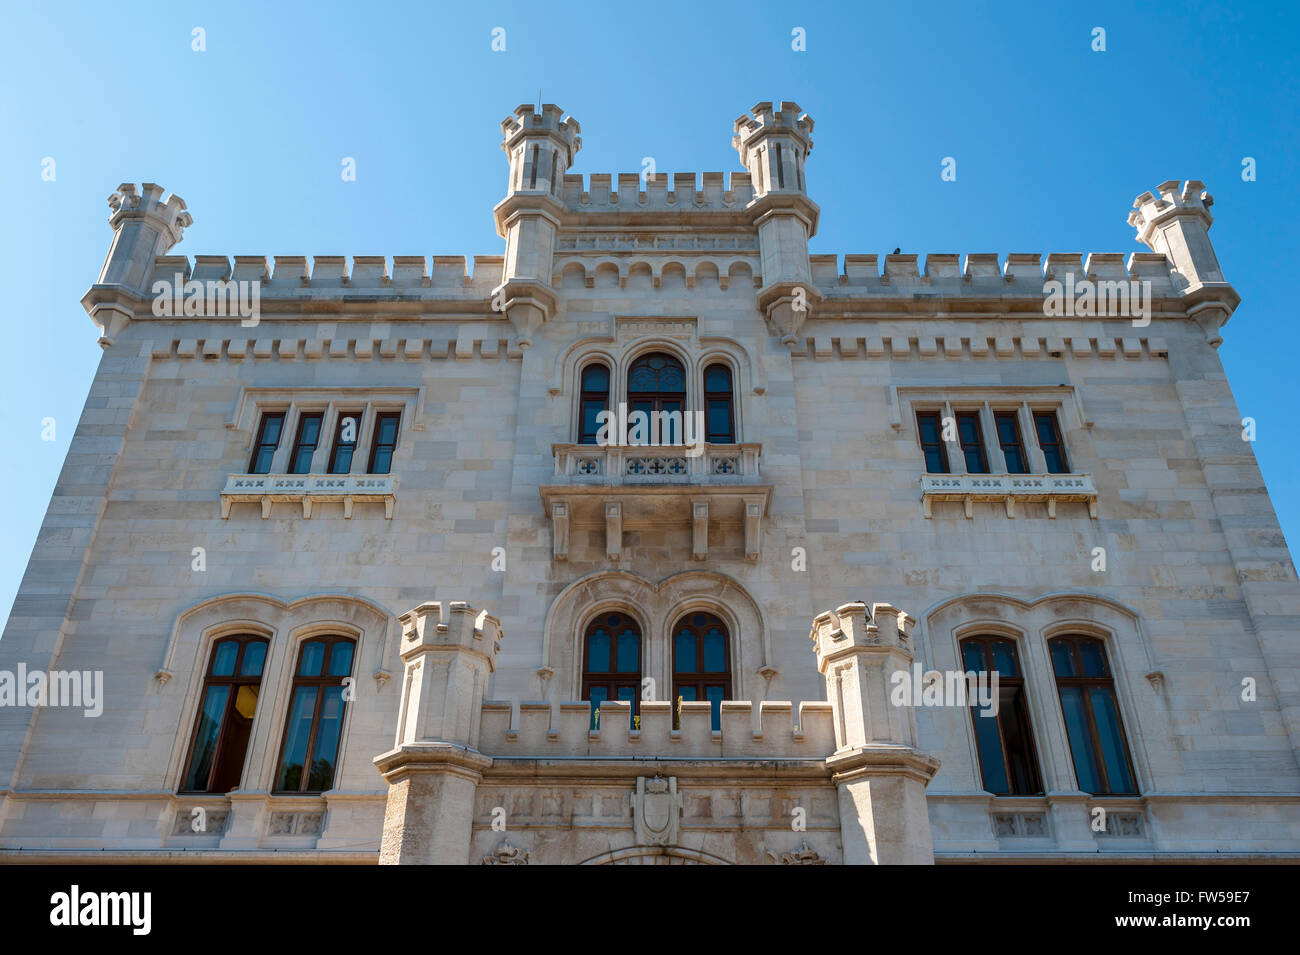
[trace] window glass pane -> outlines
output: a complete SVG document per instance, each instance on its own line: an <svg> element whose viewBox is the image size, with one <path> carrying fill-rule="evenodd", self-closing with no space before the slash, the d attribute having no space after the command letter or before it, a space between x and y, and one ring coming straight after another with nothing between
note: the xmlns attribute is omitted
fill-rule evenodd
<svg viewBox="0 0 1300 955"><path fill-rule="evenodd" d="M236 661L240 644L237 640L224 640L218 642L214 650L212 669L212 674L216 676L229 676L234 674Z"/></svg>
<svg viewBox="0 0 1300 955"><path fill-rule="evenodd" d="M640 642L639 635L636 631L629 628L622 631L618 636L617 655L618 673L634 673L639 672L639 654Z"/></svg>
<svg viewBox="0 0 1300 955"><path fill-rule="evenodd" d="M999 415L996 419L997 427L1000 441L1004 444L1013 445L1018 443L1018 437L1015 422L1013 417L1009 415Z"/></svg>
<svg viewBox="0 0 1300 955"><path fill-rule="evenodd" d="M582 389L586 391L603 392L607 391L609 386L609 374L605 366L596 364L588 366L583 372Z"/></svg>
<svg viewBox="0 0 1300 955"><path fill-rule="evenodd" d="M309 641L303 645L300 664L298 674L302 676L320 676L324 653L324 644L319 641Z"/></svg>
<svg viewBox="0 0 1300 955"><path fill-rule="evenodd" d="M1089 687L1089 695L1097 725L1097 729L1111 792L1120 793L1137 792L1129 770L1125 744L1113 693L1111 687Z"/></svg>
<svg viewBox="0 0 1300 955"><path fill-rule="evenodd" d="M1104 651L1100 641L1081 641L1078 645L1084 676L1089 677L1105 677L1109 675L1106 665Z"/></svg>
<svg viewBox="0 0 1300 955"><path fill-rule="evenodd" d="M1084 792L1095 793L1101 791L1100 777L1091 739L1081 688L1075 686L1060 688L1063 712L1079 786Z"/></svg>
<svg viewBox="0 0 1300 955"><path fill-rule="evenodd" d="M664 400L661 404L662 415L659 420L660 432L659 443L669 445L683 443L682 402L675 400Z"/></svg>
<svg viewBox="0 0 1300 955"><path fill-rule="evenodd" d="M299 791L302 783L304 765L318 689L313 686L299 686L294 692L290 708L290 716L283 747L281 768L275 788L280 791Z"/></svg>
<svg viewBox="0 0 1300 955"><path fill-rule="evenodd" d="M252 473L259 474L269 473L273 460L275 447L262 447L257 450L252 470Z"/></svg>
<svg viewBox="0 0 1300 955"><path fill-rule="evenodd" d="M1010 642L999 640L992 643L993 667L1002 676L1015 677L1019 675L1015 666L1014 647Z"/></svg>
<svg viewBox="0 0 1300 955"><path fill-rule="evenodd" d="M602 628L598 628L588 637L588 650L587 671L592 672L608 672L610 668L610 637L607 631Z"/></svg>
<svg viewBox="0 0 1300 955"><path fill-rule="evenodd" d="M334 676L348 676L351 671L354 649L353 643L349 641L341 641L333 644L330 653L328 674Z"/></svg>
<svg viewBox="0 0 1300 955"><path fill-rule="evenodd" d="M398 422L398 418L394 415L384 415L380 417L378 424L378 432L379 441L384 444L391 444L395 443Z"/></svg>
<svg viewBox="0 0 1300 955"><path fill-rule="evenodd" d="M707 391L730 391L731 384L729 368L719 365L712 365L705 371L705 387Z"/></svg>
<svg viewBox="0 0 1300 955"><path fill-rule="evenodd" d="M1002 751L997 719L991 716L987 717L981 716L979 708L972 707L976 738L985 789L995 794L1004 795L1009 793L1008 779Z"/></svg>
<svg viewBox="0 0 1300 955"><path fill-rule="evenodd" d="M372 473L381 474L386 474L390 472L391 468L392 450L388 448L383 448L376 448Z"/></svg>
<svg viewBox="0 0 1300 955"><path fill-rule="evenodd" d="M926 451L926 464L928 473L946 473L946 468L942 453L938 448L933 448Z"/></svg>
<svg viewBox="0 0 1300 955"><path fill-rule="evenodd" d="M330 467L330 473L337 474L346 474L350 472L352 464L354 449L353 445L341 445L336 448Z"/></svg>
<svg viewBox="0 0 1300 955"><path fill-rule="evenodd" d="M677 696L684 701L693 701L697 699L696 687L692 684L678 687Z"/></svg>
<svg viewBox="0 0 1300 955"><path fill-rule="evenodd" d="M978 444L980 439L977 421L974 415L960 415L958 418L958 424L960 439L962 444Z"/></svg>
<svg viewBox="0 0 1300 955"><path fill-rule="evenodd" d="M922 440L927 443L934 443L939 440L938 419L936 415L925 415L918 418Z"/></svg>
<svg viewBox="0 0 1300 955"><path fill-rule="evenodd" d="M605 410L603 403L595 400L588 400L583 403L582 412L582 423L583 439L582 443L595 443L600 429L599 414Z"/></svg>
<svg viewBox="0 0 1300 955"><path fill-rule="evenodd" d="M1065 641L1052 641L1050 645L1055 675L1059 677L1070 677L1075 676L1073 657L1069 643Z"/></svg>
<svg viewBox="0 0 1300 955"><path fill-rule="evenodd" d="M714 730L720 730L721 726L720 721L720 705L724 696L724 688L720 686L710 686L706 688L706 697L709 701L711 705L711 728Z"/></svg>
<svg viewBox="0 0 1300 955"><path fill-rule="evenodd" d="M244 759L258 697L258 687L245 685L237 688L233 705L226 716L226 723L222 728L216 761L208 787L209 791L225 793L238 787L242 773Z"/></svg>
<svg viewBox="0 0 1300 955"><path fill-rule="evenodd" d="M635 727L636 716L635 711L636 689L631 687L619 687L617 690L617 699L629 703L631 707L631 711L629 715L629 727Z"/></svg>
<svg viewBox="0 0 1300 955"><path fill-rule="evenodd" d="M676 672L695 672L697 664L696 643L694 635L688 631L684 630L678 633L675 638L674 655L674 667Z"/></svg>
<svg viewBox="0 0 1300 955"><path fill-rule="evenodd" d="M1027 472L1021 453L1018 447L1007 446L1003 448L1004 455L1006 462L1008 473L1012 473L1019 474Z"/></svg>
<svg viewBox="0 0 1300 955"><path fill-rule="evenodd" d="M1053 417L1049 415L1036 415L1035 420L1040 443L1045 444L1054 444L1058 443L1058 437L1056 432L1055 421Z"/></svg>
<svg viewBox="0 0 1300 955"><path fill-rule="evenodd" d="M968 473L985 473L986 469L980 449L965 449L965 462Z"/></svg>
<svg viewBox="0 0 1300 955"><path fill-rule="evenodd" d="M981 645L975 641L967 641L962 644L962 651L965 671L978 672L985 670L984 654Z"/></svg>
<svg viewBox="0 0 1300 955"><path fill-rule="evenodd" d="M321 704L321 710L316 739L311 757L311 769L307 789L311 792L323 792L332 786L344 706L342 686L325 688Z"/></svg>
<svg viewBox="0 0 1300 955"><path fill-rule="evenodd" d="M725 636L717 627L712 627L704 634L704 672L725 672L726 668L725 661L726 657Z"/></svg>
<svg viewBox="0 0 1300 955"><path fill-rule="evenodd" d="M182 787L183 791L201 791L206 789L230 688L229 686L210 686L206 691L200 712L199 723L189 767L185 775Z"/></svg>
<svg viewBox="0 0 1300 955"><path fill-rule="evenodd" d="M1046 465L1049 473L1065 473L1066 469L1063 460L1062 456L1057 449L1044 446L1043 449Z"/></svg>
<svg viewBox="0 0 1300 955"><path fill-rule="evenodd" d="M1000 704L997 719L1003 738L1010 770L1012 793L1019 795L1031 795L1041 791L1033 759L1033 741L1029 734L1029 721L1025 696L1020 687L1012 685L999 687Z"/></svg>
<svg viewBox="0 0 1300 955"><path fill-rule="evenodd" d="M240 669L243 676L260 676L262 672L268 644L264 641L256 641L246 644Z"/></svg>
<svg viewBox="0 0 1300 955"><path fill-rule="evenodd" d="M730 401L713 399L707 402L707 428L709 435L710 443L732 443Z"/></svg>
<svg viewBox="0 0 1300 955"><path fill-rule="evenodd" d="M283 424L283 414L276 414L274 415L267 415L264 420L264 425L262 439L261 443L268 444L278 444Z"/></svg>

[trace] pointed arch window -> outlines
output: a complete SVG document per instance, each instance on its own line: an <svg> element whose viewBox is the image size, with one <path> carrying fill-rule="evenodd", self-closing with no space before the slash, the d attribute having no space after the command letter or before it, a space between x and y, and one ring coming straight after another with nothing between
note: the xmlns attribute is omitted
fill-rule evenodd
<svg viewBox="0 0 1300 955"><path fill-rule="evenodd" d="M342 636L314 637L302 643L298 656L280 758L276 773L274 792L319 793L332 789L337 763L338 751L346 705L344 680L351 675L355 645L354 639Z"/></svg>
<svg viewBox="0 0 1300 955"><path fill-rule="evenodd" d="M1079 788L1095 795L1128 795L1137 793L1133 768L1104 643L1096 637L1072 635L1054 638L1048 642Z"/></svg>
<svg viewBox="0 0 1300 955"><path fill-rule="evenodd" d="M1023 676L1015 641L1000 636L976 636L963 639L961 645L963 663L967 673L998 674L998 698L995 702L996 710L986 716L976 702L971 709L984 788L995 795L1034 795L1042 792Z"/></svg>
<svg viewBox="0 0 1300 955"><path fill-rule="evenodd" d="M579 421L580 425L579 444L596 444L600 428L599 419L600 412L609 410L610 371L603 363L591 363L582 370L581 376Z"/></svg>
<svg viewBox="0 0 1300 955"><path fill-rule="evenodd" d="M220 639L214 643L209 658L200 704L180 789L184 793L226 793L239 787L260 689L260 685L269 642L266 638L252 635L240 635Z"/></svg>
<svg viewBox="0 0 1300 955"><path fill-rule="evenodd" d="M708 366L704 374L704 406L706 421L706 442L713 444L735 444L735 421L732 376L731 370L726 364L716 363Z"/></svg>
<svg viewBox="0 0 1300 955"><path fill-rule="evenodd" d="M673 699L687 701L708 700L711 705L712 729L720 729L720 706L722 701L731 698L731 667L728 630L726 626L716 615L700 612L693 612L683 617L673 629Z"/></svg>
<svg viewBox="0 0 1300 955"><path fill-rule="evenodd" d="M648 415L649 426L646 440L652 444L675 445L684 443L683 422L686 394L685 386L686 378L682 364L673 356L661 353L654 353L638 357L628 369L628 407L631 415L642 412Z"/></svg>
<svg viewBox="0 0 1300 955"><path fill-rule="evenodd" d="M581 698L591 702L592 728L598 727L600 705L607 700L619 700L631 703L634 724L638 713L641 678L641 628L635 619L623 612L611 612L600 615L591 621L584 636Z"/></svg>

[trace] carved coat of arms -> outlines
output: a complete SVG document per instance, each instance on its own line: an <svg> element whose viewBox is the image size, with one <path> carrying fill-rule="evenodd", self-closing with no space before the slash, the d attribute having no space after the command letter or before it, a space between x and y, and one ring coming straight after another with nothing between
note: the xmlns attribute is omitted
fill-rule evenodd
<svg viewBox="0 0 1300 955"><path fill-rule="evenodd" d="M676 777L638 777L634 813L638 843L644 845L671 845L677 842L682 804L682 797L677 793Z"/></svg>

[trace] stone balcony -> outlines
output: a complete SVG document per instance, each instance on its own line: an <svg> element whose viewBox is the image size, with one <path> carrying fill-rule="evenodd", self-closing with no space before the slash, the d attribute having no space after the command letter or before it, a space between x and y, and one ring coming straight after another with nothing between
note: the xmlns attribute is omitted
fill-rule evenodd
<svg viewBox="0 0 1300 955"><path fill-rule="evenodd" d="M386 519L392 519L397 479L392 474L288 474L230 474L221 493L221 517L228 519L234 503L260 503L262 519L269 518L274 503L301 503L304 519L311 519L314 503L342 502L344 518L352 518L354 503L384 503Z"/></svg>
<svg viewBox="0 0 1300 955"><path fill-rule="evenodd" d="M725 526L743 525L745 560L756 561L761 549L761 527L772 493L772 486L760 483L761 444L702 445L693 456L685 446L610 446L553 444L554 483L539 488L544 511L551 518L555 560L567 560L571 527L605 528L605 558L618 561L622 553L622 534L625 524L629 530L690 525L693 559L708 559L711 522L716 531Z"/></svg>
<svg viewBox="0 0 1300 955"><path fill-rule="evenodd" d="M923 474L921 478L921 496L925 518L932 518L932 502L963 502L966 518L973 518L973 505L977 502L1003 503L1008 518L1014 518L1016 503L1046 503L1049 518L1055 518L1057 503L1086 503L1090 518L1096 518L1098 494L1090 474Z"/></svg>
<svg viewBox="0 0 1300 955"><path fill-rule="evenodd" d="M761 444L702 445L695 456L689 455L687 446L607 446L562 444L552 445L556 483L616 485L718 485L751 483L758 480Z"/></svg>

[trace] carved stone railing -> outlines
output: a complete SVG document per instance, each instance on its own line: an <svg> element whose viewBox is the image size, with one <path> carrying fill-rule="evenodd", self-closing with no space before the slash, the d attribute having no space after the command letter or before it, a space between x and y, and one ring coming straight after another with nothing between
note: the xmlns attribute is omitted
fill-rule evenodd
<svg viewBox="0 0 1300 955"><path fill-rule="evenodd" d="M354 503L384 503L385 517L391 520L395 501L396 477L390 474L297 474L285 475L263 474L230 474L221 494L222 519L228 518L233 503L261 503L261 517L269 518L273 503L301 503L304 518L311 518L313 503L338 502L343 504L345 518L351 519Z"/></svg>
<svg viewBox="0 0 1300 955"><path fill-rule="evenodd" d="M1097 491L1090 474L926 474L921 477L922 500L925 517L932 517L932 502L959 501L964 504L966 518L973 518L973 503L978 502L1004 503L1008 517L1014 517L1016 502L1047 503L1048 517L1055 518L1057 503L1087 503L1090 517L1097 518Z"/></svg>
<svg viewBox="0 0 1300 955"><path fill-rule="evenodd" d="M563 444L552 445L557 483L617 485L664 484L697 484L716 485L752 483L759 479L760 443L745 444L708 444L689 449L685 446L585 445ZM689 454L690 450L700 451L694 457Z"/></svg>

